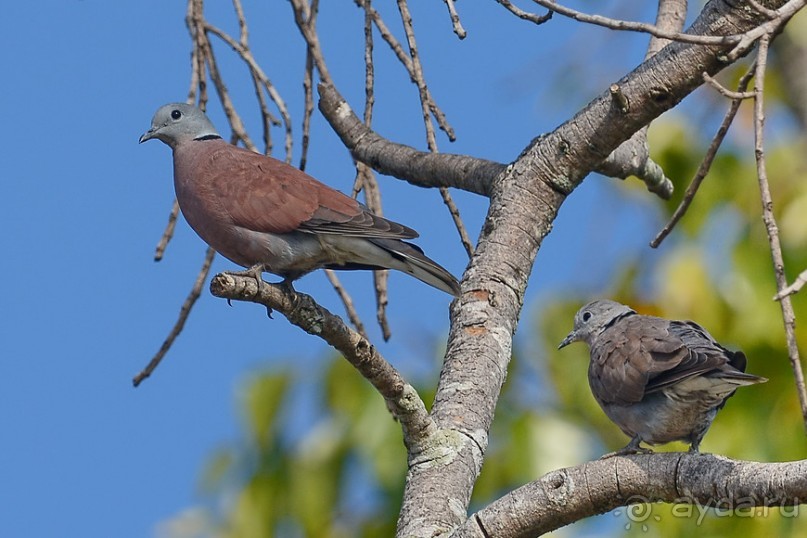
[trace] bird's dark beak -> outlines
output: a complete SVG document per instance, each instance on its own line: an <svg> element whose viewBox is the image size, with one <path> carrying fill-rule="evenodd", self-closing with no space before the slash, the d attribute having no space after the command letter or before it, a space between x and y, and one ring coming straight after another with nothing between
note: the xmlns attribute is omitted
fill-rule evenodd
<svg viewBox="0 0 807 538"><path fill-rule="evenodd" d="M563 341L559 344L558 349L561 349L566 346L578 340L577 333L573 330L565 337Z"/></svg>
<svg viewBox="0 0 807 538"><path fill-rule="evenodd" d="M155 128L151 128L146 132L142 135L141 135L139 139L139 143L142 143L153 138L154 138L155 133L156 129Z"/></svg>

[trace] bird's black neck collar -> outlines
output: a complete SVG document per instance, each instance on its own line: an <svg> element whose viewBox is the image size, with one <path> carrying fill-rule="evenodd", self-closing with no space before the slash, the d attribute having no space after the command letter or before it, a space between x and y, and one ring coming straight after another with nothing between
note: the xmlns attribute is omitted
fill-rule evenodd
<svg viewBox="0 0 807 538"><path fill-rule="evenodd" d="M204 135L194 139L194 141L201 141L212 140L221 139L223 138L219 135L215 134L207 134L209 135Z"/></svg>
<svg viewBox="0 0 807 538"><path fill-rule="evenodd" d="M636 315L636 312L632 310L629 311L624 313L620 315L615 317L606 324L603 328L603 330L607 329L612 326L617 322L627 317L634 315Z"/></svg>

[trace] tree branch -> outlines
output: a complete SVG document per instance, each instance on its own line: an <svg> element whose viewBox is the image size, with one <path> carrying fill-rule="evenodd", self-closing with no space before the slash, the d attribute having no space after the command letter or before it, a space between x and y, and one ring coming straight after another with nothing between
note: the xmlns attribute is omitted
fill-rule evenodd
<svg viewBox="0 0 807 538"><path fill-rule="evenodd" d="M498 3L504 7L514 15L522 19L539 25L545 23L551 19L553 14L552 10L547 11L544 15L539 15L525 11L514 5L508 0L497 0Z"/></svg>
<svg viewBox="0 0 807 538"><path fill-rule="evenodd" d="M665 174L662 168L649 157L649 147L647 143L646 129L642 129L621 145L596 167L595 171L599 173L613 178L626 179L633 176L644 182L648 191L652 192L665 200L671 199L674 188L672 182Z"/></svg>
<svg viewBox="0 0 807 538"><path fill-rule="evenodd" d="M807 502L807 460L783 463L762 463L733 460L719 456L676 452L608 458L552 472L503 496L467 519L452 536L456 538L526 538L541 535L589 516L605 513L621 506L659 501L680 504L693 504L703 511L708 507L724 510L747 509L758 506L787 507Z"/></svg>
<svg viewBox="0 0 807 538"><path fill-rule="evenodd" d="M321 83L318 87L320 96L319 109L356 160L364 163L380 173L398 178L420 187L452 187L488 197L491 185L499 174L507 168L505 164L465 155L424 152L403 144L393 142L381 136L363 124L347 102L332 85ZM594 170L607 176L624 179L632 175L644 180L648 185L655 184L657 190L665 191L671 188L669 181L658 166L648 157L646 148L642 149L640 145L627 145L617 150L622 153L609 155Z"/></svg>
<svg viewBox="0 0 807 538"><path fill-rule="evenodd" d="M723 69L731 45L710 47L675 41L617 82L632 106L626 114L615 106L609 91L604 91L572 119L537 140L491 185L491 203L475 253L462 282L463 295L452 303L448 347L431 415L440 429L461 432L464 443L445 466L412 465L408 471L398 536L428 536L456 528L464 522L466 509L487 448L487 436L512 353L512 337L516 328L530 272L544 237L548 234L564 200L594 167L637 131L703 84L702 72L713 74ZM711 0L687 33L711 36L744 33L760 24L759 15L720 0ZM418 492L432 491L439 486L440 498L418 498Z"/></svg>
<svg viewBox="0 0 807 538"><path fill-rule="evenodd" d="M443 0L446 5L452 22L453 31L460 39L464 39L467 34L461 23L459 16L457 12L454 4L454 0Z"/></svg>
<svg viewBox="0 0 807 538"><path fill-rule="evenodd" d="M434 421L430 418L423 402L415 390L402 376L377 350L368 340L346 325L343 320L315 302L309 295L291 291L283 285L262 282L259 288L257 281L251 277L225 273L220 273L213 278L209 289L214 296L230 300L246 301L264 305L269 309L281 312L292 324L321 339L340 352L349 363L374 386L386 401L390 409L401 424L407 449L411 452L422 452L424 443L435 434L436 428Z"/></svg>
<svg viewBox="0 0 807 538"><path fill-rule="evenodd" d="M368 165L380 173L393 176L420 187L452 187L487 196L490 183L507 166L494 162L456 154L423 152L406 145L394 143L380 136L363 124L346 101L332 85L321 83L318 87L320 98L318 107L354 158Z"/></svg>

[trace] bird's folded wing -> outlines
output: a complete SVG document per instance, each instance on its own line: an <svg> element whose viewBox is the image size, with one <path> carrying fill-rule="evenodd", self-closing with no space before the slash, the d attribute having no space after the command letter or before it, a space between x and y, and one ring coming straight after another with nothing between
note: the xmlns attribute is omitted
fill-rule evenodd
<svg viewBox="0 0 807 538"><path fill-rule="evenodd" d="M313 233L327 233L371 237L404 239L417 237L417 232L405 226L372 214L354 199L321 183L303 172L283 162L231 145L216 150L210 157L206 172L210 179L208 183L235 225L255 231L279 234L297 230Z"/></svg>
<svg viewBox="0 0 807 538"><path fill-rule="evenodd" d="M366 210L351 217L333 209L332 204L319 206L310 219L302 223L300 230L315 233L328 233L357 236L370 238L391 239L409 239L418 237L418 233L412 229L396 222L378 216ZM338 191L333 191L342 196Z"/></svg>
<svg viewBox="0 0 807 538"><path fill-rule="evenodd" d="M732 351L719 344L704 328L692 321L671 321L670 326L670 332L681 339L690 350L691 354L690 362L696 362L702 371L711 369L720 370L721 377L739 380L758 380L763 378L745 372L748 360L742 351Z"/></svg>
<svg viewBox="0 0 807 538"><path fill-rule="evenodd" d="M712 370L726 364L725 350L709 338L705 338L696 331L685 341L675 330L671 330L671 324L680 323L646 316L631 316L605 331L598 339L592 354L597 359L592 361L590 373L592 388L604 401L623 405L640 401L645 395L662 389L685 378Z"/></svg>

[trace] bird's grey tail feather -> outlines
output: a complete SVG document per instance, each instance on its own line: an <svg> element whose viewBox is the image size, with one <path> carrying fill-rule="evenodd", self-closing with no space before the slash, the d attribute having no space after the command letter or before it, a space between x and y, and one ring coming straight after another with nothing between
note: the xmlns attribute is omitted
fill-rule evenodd
<svg viewBox="0 0 807 538"><path fill-rule="evenodd" d="M763 377L743 372L731 372L723 371L718 375L722 378L739 386L743 386L767 382L769 380Z"/></svg>
<svg viewBox="0 0 807 538"><path fill-rule="evenodd" d="M460 286L455 277L441 266L426 256L416 245L398 240L378 239L374 238L367 240L387 251L395 258L401 262L401 267L391 267L407 273L422 281L455 297L460 295Z"/></svg>

